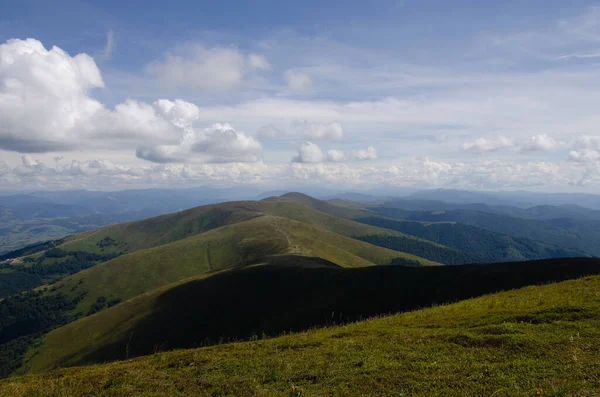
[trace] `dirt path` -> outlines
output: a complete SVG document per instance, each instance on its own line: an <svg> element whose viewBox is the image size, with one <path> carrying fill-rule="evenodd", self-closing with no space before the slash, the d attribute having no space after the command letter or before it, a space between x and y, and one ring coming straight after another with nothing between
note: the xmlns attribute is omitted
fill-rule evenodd
<svg viewBox="0 0 600 397"><path fill-rule="evenodd" d="M301 252L300 251L297 246L294 246L289 236L286 232L286 231L282 229L279 225L278 220L277 218L273 217L273 223L275 230L283 234L287 241L288 247L290 251L289 253L292 254L298 254Z"/></svg>

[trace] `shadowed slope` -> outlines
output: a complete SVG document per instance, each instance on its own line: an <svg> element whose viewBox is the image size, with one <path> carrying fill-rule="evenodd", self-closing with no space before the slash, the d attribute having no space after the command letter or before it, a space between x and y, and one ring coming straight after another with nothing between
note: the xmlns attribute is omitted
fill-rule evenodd
<svg viewBox="0 0 600 397"><path fill-rule="evenodd" d="M574 397L597 395L600 369L600 303L598 296L600 277L596 276L493 294L449 305L335 327L315 330L272 339L169 352L110 364L66 369L0 381L0 395L15 396L70 396L93 395L124 397L134 395L183 395L288 396L296 389L296 395L317 396L345 395L430 397L435 396L474 396L525 397L540 395Z"/></svg>
<svg viewBox="0 0 600 397"><path fill-rule="evenodd" d="M575 278L600 272L600 259L570 259L487 265L470 265L451 267L414 268L408 267L378 267L346 269L320 263L300 257L277 258L272 264L237 269L173 285L118 305L105 311L55 330L48 334L39 352L24 366L34 371L44 370L55 366L78 365L153 353L157 350L199 346L226 340L247 339L255 335L274 335L291 330L302 330L313 326L352 321L376 315L416 309L434 304L452 302L502 290Z"/></svg>

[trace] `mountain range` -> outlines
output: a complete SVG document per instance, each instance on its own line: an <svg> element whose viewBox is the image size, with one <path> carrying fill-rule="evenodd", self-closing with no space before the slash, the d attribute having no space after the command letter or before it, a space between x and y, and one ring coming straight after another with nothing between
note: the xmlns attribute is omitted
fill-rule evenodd
<svg viewBox="0 0 600 397"><path fill-rule="evenodd" d="M322 200L299 193L286 193L279 196L211 204L149 218L108 225L4 254L0 270L0 373L4 376L36 373L67 366L81 366L148 355L183 348L217 349L225 343L269 338L325 326L334 327L378 316L413 311L436 305L469 300L489 294L555 282L566 282L600 274L600 260L595 258L595 235L591 232L595 210L571 205L538 209L483 204L445 203L413 199L379 199L375 201L353 201L340 197ZM561 239L558 231L576 226L573 237ZM595 321L596 314L583 314L572 321ZM11 378L0 383L0 390L11 386ZM545 316L532 309L521 315ZM589 225L590 236L581 236L584 225ZM517 309L507 310L504 316L516 315ZM567 218L553 218L553 213L571 216ZM556 225L534 233L537 227ZM571 309L568 296L565 307Z"/></svg>

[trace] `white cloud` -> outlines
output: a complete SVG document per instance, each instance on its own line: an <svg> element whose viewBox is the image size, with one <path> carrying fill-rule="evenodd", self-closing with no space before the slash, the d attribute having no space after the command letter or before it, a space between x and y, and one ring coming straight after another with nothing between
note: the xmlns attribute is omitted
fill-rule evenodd
<svg viewBox="0 0 600 397"><path fill-rule="evenodd" d="M272 124L270 124L261 126L258 130L257 133L258 138L266 140L276 140L281 138L285 136L285 132Z"/></svg>
<svg viewBox="0 0 600 397"><path fill-rule="evenodd" d="M298 149L298 155L292 158L292 163L321 163L326 162L337 163L345 161L345 155L343 151L332 149L326 151L328 152L323 152L319 146L307 140L306 142L302 143Z"/></svg>
<svg viewBox="0 0 600 397"><path fill-rule="evenodd" d="M57 47L47 51L38 40L12 40L0 46L0 148L23 152L43 152L77 148L131 150L137 147L136 154L139 158L161 163L187 160L198 155L206 161L215 162L242 161L257 161L262 147L257 140L236 131L228 124L215 124L209 128L194 132L193 123L197 121L201 112L196 105L185 101L160 99L151 104L129 99L115 106L114 110L107 109L99 102L90 97L88 92L91 88L103 87L103 81L99 70L91 57L82 54L72 57Z"/></svg>
<svg viewBox="0 0 600 397"><path fill-rule="evenodd" d="M251 70L262 70L269 69L270 65L265 57L255 54L245 55L236 48L230 48L220 47L208 48L198 45L191 45L182 48L175 54L167 54L163 62L154 62L147 67L148 73L156 78L165 87L170 89L187 88L214 91L220 91L231 90L240 86Z"/></svg>
<svg viewBox="0 0 600 397"><path fill-rule="evenodd" d="M190 148L192 152L204 154L210 157L210 162L249 162L258 161L262 147L259 141L252 137L240 132L235 131L233 127L227 123L223 124L218 123L210 127L203 130L201 134L196 135L195 141Z"/></svg>
<svg viewBox="0 0 600 397"><path fill-rule="evenodd" d="M72 57L56 46L47 51L41 43L34 39L20 40L14 39L0 45L0 148L23 152L40 152L49 150L71 148L77 145L77 136L81 127L86 127L85 122L104 107L98 102L87 95L89 90L104 86L100 72L92 58L84 53Z"/></svg>
<svg viewBox="0 0 600 397"><path fill-rule="evenodd" d="M305 123L304 128L304 136L306 139L319 140L335 140L342 139L344 135L344 130L342 125L338 122L334 122L329 124Z"/></svg>
<svg viewBox="0 0 600 397"><path fill-rule="evenodd" d="M354 156L357 160L362 161L372 160L376 160L378 156L377 157L377 152L375 148L371 146L370 146L365 150L359 150L354 152Z"/></svg>
<svg viewBox="0 0 600 397"><path fill-rule="evenodd" d="M323 162L326 158L319 146L311 142L307 141L302 143L298 149L298 155L293 157L292 162L303 163L318 163Z"/></svg>
<svg viewBox="0 0 600 397"><path fill-rule="evenodd" d="M174 102L163 100L150 104L133 100L127 100L110 110L89 95L90 89L104 87L102 76L93 59L84 53L72 57L56 46L47 51L37 39L23 40L10 40L0 46L0 148L21 152L41 152L82 148L104 148L109 147L122 150L134 147L141 141L145 143L172 143L180 141L186 126L198 117L199 109L193 104L179 100Z"/></svg>
<svg viewBox="0 0 600 397"><path fill-rule="evenodd" d="M523 152L527 152L540 151L547 152L555 150L559 148L563 145L562 143L549 136L545 134L538 134L527 139L527 140L524 144L520 146L519 151Z"/></svg>
<svg viewBox="0 0 600 397"><path fill-rule="evenodd" d="M337 150L333 150L333 149L327 151L327 160L331 162L341 162L345 160L345 155L343 151Z"/></svg>
<svg viewBox="0 0 600 397"><path fill-rule="evenodd" d="M313 92L313 83L312 78L308 74L298 70L290 69L285 72L284 77L288 87L292 92L299 94L309 94Z"/></svg>
<svg viewBox="0 0 600 397"><path fill-rule="evenodd" d="M199 118L200 110L195 104L181 100L172 101L164 99L160 99L154 103L154 107L160 116L180 128L187 128L191 127L192 123Z"/></svg>
<svg viewBox="0 0 600 397"><path fill-rule="evenodd" d="M502 136L494 138L479 138L474 141L465 143L463 145L463 150L467 152L476 154L480 154L497 151L501 149L512 147L514 146L514 141L508 137Z"/></svg>
<svg viewBox="0 0 600 397"><path fill-rule="evenodd" d="M258 162L262 149L260 142L254 138L237 131L229 124L216 123L211 127L196 131L191 126L187 127L184 135L179 143L175 145L165 145L151 146L143 145L137 148L136 153L137 157L157 163L192 162L196 161L200 155L200 161L214 163L245 162Z"/></svg>

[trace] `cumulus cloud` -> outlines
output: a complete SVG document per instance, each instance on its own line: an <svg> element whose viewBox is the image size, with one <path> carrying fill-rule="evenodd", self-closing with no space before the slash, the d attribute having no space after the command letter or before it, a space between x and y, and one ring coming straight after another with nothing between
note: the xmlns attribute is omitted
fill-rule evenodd
<svg viewBox="0 0 600 397"><path fill-rule="evenodd" d="M104 107L98 102L87 95L89 90L104 86L100 72L92 58L84 53L72 57L57 46L47 50L40 42L34 39L20 40L14 39L0 45L0 148L22 152L40 152L52 150L74 148L77 144L78 130L87 128L86 122Z"/></svg>
<svg viewBox="0 0 600 397"><path fill-rule="evenodd" d="M562 146L562 143L549 136L545 134L539 134L531 137L519 148L519 151L524 152L542 151L545 152L552 151Z"/></svg>
<svg viewBox="0 0 600 397"><path fill-rule="evenodd" d="M377 152L375 148L371 146L370 146L365 150L359 150L354 152L354 158L360 161L375 160L377 159Z"/></svg>
<svg viewBox="0 0 600 397"><path fill-rule="evenodd" d="M129 99L110 110L89 95L89 90L105 86L101 74L93 59L85 54L71 56L56 46L48 50L37 39L10 40L0 46L0 148L20 152L42 152L83 148L113 147L121 150L136 146L139 142L171 144L180 141L188 125L198 117L199 109L193 104L180 100L174 101L160 100L150 104Z"/></svg>
<svg viewBox="0 0 600 397"><path fill-rule="evenodd" d="M465 143L463 145L463 150L469 153L480 154L497 151L505 148L509 148L514 146L514 141L508 137L502 136L492 138L479 138L474 141Z"/></svg>
<svg viewBox="0 0 600 397"><path fill-rule="evenodd" d="M341 162L345 160L345 155L343 151L337 150L333 150L333 149L327 151L327 160L331 162Z"/></svg>
<svg viewBox="0 0 600 397"><path fill-rule="evenodd" d="M299 94L309 94L313 92L313 83L312 78L308 74L298 70L290 69L285 72L284 77L288 87L292 92Z"/></svg>
<svg viewBox="0 0 600 397"><path fill-rule="evenodd" d="M279 139L285 136L285 132L272 124L267 124L269 125L264 125L259 128L257 132L257 136L261 139L268 140L274 140Z"/></svg>
<svg viewBox="0 0 600 397"><path fill-rule="evenodd" d="M305 123L304 128L304 136L306 139L317 140L337 140L343 138L344 132L343 126L338 122L334 122L329 124Z"/></svg>
<svg viewBox="0 0 600 397"><path fill-rule="evenodd" d="M73 57L57 47L48 50L36 39L11 40L0 46L0 148L19 152L39 152L65 150L73 148L112 149L124 150L136 148L137 157L159 163L186 161L198 156L209 162L257 161L262 147L256 139L236 131L228 124L216 124L208 128L195 130L193 125L200 117L200 109L194 104L181 100L160 99L151 104L130 99L115 106L113 111L89 96L88 90L104 86L100 72L92 58L82 53Z"/></svg>
<svg viewBox="0 0 600 397"><path fill-rule="evenodd" d="M319 146L309 141L306 141L299 146L298 151L298 155L292 158L292 163L317 163L328 162L337 163L345 161L345 155L343 151L333 149L323 152Z"/></svg>
<svg viewBox="0 0 600 397"><path fill-rule="evenodd" d="M298 155L293 157L292 162L303 163L319 163L324 161L326 157L318 145L308 141L302 143L298 149Z"/></svg>
<svg viewBox="0 0 600 397"><path fill-rule="evenodd" d="M147 68L147 72L156 78L164 87L172 89L181 88L192 88L204 90L219 91L231 90L241 85L248 74L254 70L264 70L269 69L270 65L265 57L255 54L245 55L236 48L230 48L220 47L208 48L198 45L191 45L181 49L175 54L167 54L163 61L151 63Z"/></svg>
<svg viewBox="0 0 600 397"><path fill-rule="evenodd" d="M259 160L262 149L260 142L254 138L236 130L228 123L216 123L210 127L200 130L196 130L186 125L186 131L180 142L175 145L141 146L136 149L136 157L158 163L189 162L195 161L197 156L202 156L202 161L214 163L243 162L254 162Z"/></svg>
<svg viewBox="0 0 600 397"><path fill-rule="evenodd" d="M160 99L154 103L154 107L159 115L179 128L189 128L195 120L197 120L200 114L200 109L192 103L181 100L172 101L164 99Z"/></svg>
<svg viewBox="0 0 600 397"><path fill-rule="evenodd" d="M218 123L211 127L203 130L201 134L197 134L195 137L196 142L191 145L191 151L195 153L201 153L210 156L210 162L249 162L258 161L262 146L254 137L248 136L243 133L235 131L233 127L226 123L222 124Z"/></svg>

